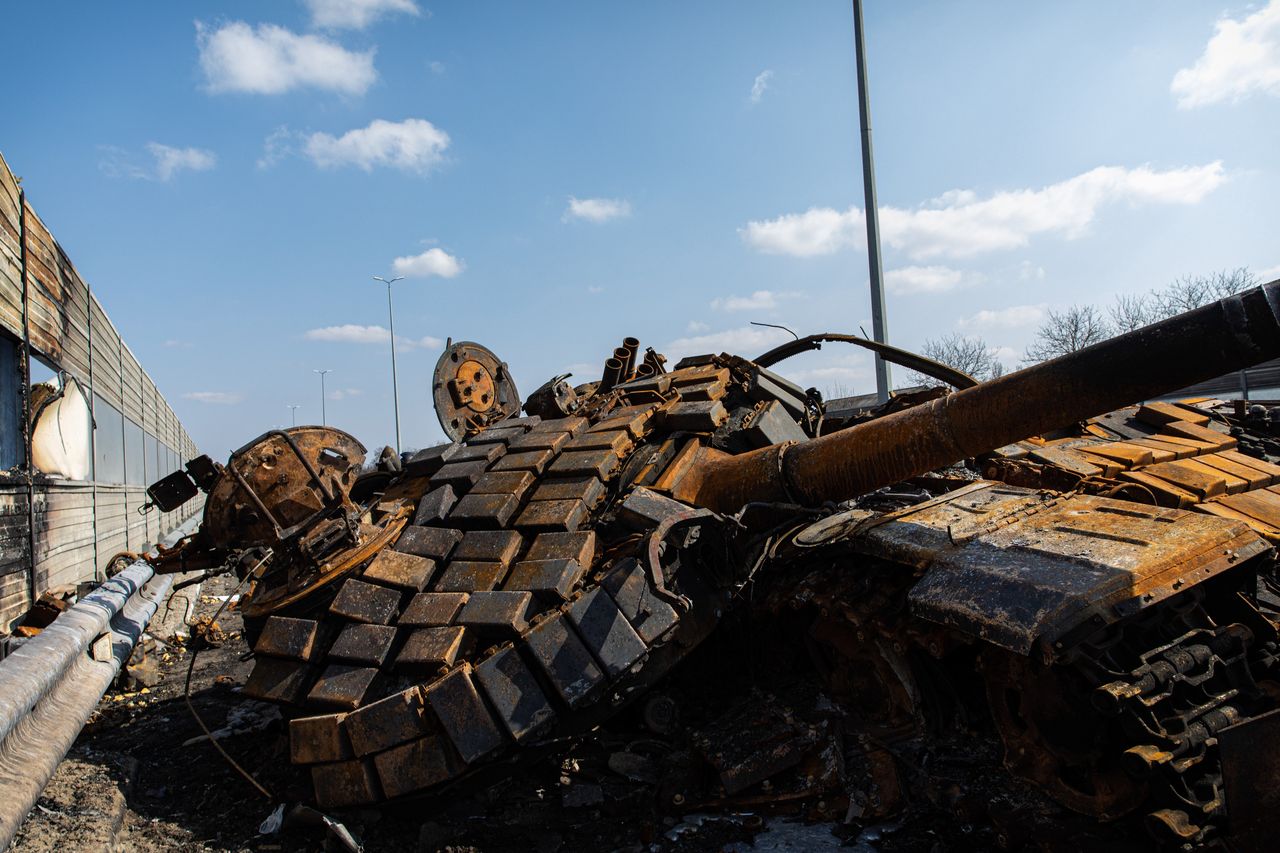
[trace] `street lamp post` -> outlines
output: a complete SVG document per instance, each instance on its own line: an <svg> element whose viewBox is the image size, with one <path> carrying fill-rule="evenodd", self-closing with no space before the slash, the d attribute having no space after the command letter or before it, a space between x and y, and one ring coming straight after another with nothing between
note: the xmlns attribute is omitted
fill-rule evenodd
<svg viewBox="0 0 1280 853"><path fill-rule="evenodd" d="M321 385L322 419L322 426L327 426L326 410L325 405L325 375L333 370L329 369L322 370L316 369L312 371L320 375Z"/></svg>
<svg viewBox="0 0 1280 853"><path fill-rule="evenodd" d="M391 285L395 282L403 279L403 276L395 277L389 280L379 276L371 276L375 280L384 283L387 287L392 374L393 382L393 402L395 422L395 433L396 451L398 455L401 449L400 422L398 408L398 388L396 366L394 331L394 318L393 314Z"/></svg>
<svg viewBox="0 0 1280 853"><path fill-rule="evenodd" d="M296 404L288 404L288 408L292 409L291 410L292 420L292 426L296 426L296 410L301 406Z"/></svg>

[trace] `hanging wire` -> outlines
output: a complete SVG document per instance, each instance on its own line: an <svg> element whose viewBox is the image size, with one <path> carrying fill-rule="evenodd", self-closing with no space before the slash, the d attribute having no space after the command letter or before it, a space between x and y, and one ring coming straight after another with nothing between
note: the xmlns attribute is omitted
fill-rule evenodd
<svg viewBox="0 0 1280 853"><path fill-rule="evenodd" d="M184 698L190 712L203 732L215 748L230 765L268 800L274 802L277 798L269 791L251 774L242 767L222 746L200 716L191 699L191 683L195 660L202 648L194 642L185 681ZM263 568L273 552L269 549L254 568L246 574L222 603L209 621L208 626L212 626L228 605L247 582L259 578L259 570Z"/></svg>

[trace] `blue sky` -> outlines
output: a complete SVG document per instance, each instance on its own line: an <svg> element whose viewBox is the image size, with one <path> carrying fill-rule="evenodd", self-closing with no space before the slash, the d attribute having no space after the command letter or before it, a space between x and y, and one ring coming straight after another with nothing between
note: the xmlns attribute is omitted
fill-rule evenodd
<svg viewBox="0 0 1280 853"><path fill-rule="evenodd" d="M672 354L727 350L754 356L780 339L747 321L783 322L802 333L870 329L850 11L848 2L429 3L424 0L280 0L270 3L26 3L5 12L10 39L0 60L11 89L0 124L0 151L200 447L218 457L298 410L299 423L320 421L319 368L330 368L328 418L374 448L393 439L385 291L370 276L410 275L394 286L404 446L441 440L430 402L430 374L444 338L480 340L508 361L524 395L551 375L571 369L584 382L625 334ZM1265 4L1141 3L867 2L867 31L891 341L910 348L951 331L979 335L1013 366L1048 308L1150 290L1179 276L1241 266L1280 277L1275 211L1280 186L1280 0ZM825 391L873 391L872 363L860 353L829 349L786 363L792 378Z"/></svg>

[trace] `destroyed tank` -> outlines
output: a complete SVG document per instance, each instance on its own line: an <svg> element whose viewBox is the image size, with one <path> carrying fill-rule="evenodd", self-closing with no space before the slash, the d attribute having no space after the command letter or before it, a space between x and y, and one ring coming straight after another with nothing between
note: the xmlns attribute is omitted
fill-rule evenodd
<svg viewBox="0 0 1280 853"><path fill-rule="evenodd" d="M321 426L271 431L235 452L224 467L203 457L150 489L162 509L207 490L202 528L153 562L166 572L233 565L249 587L241 605L255 662L243 693L287 709L292 762L308 769L319 806L338 809L430 794L589 731L647 693L737 609L788 613L823 659L829 691L879 743L928 734L921 670L928 669L967 695L976 685L1004 745L1006 769L1071 809L1099 820L1141 819L1163 843L1194 847L1228 840L1241 849L1262 849L1276 819L1280 679L1272 579L1280 469L1207 404L1151 402L1190 384L1280 356L1280 282L1273 283L986 383L885 345L837 334L806 337L753 359L723 354L687 358L673 365L631 337L606 361L600 380L575 387L556 376L521 403L505 364L478 343L450 344L437 368L433 393L449 443L364 467L365 449L347 433ZM958 389L922 389L863 409L838 411L770 369L791 355L835 341L857 343ZM730 794L760 780L721 777Z"/></svg>

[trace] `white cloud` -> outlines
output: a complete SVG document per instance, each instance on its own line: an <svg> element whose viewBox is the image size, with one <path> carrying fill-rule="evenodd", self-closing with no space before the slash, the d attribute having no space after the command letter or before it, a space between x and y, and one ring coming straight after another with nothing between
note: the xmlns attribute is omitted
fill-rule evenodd
<svg viewBox="0 0 1280 853"><path fill-rule="evenodd" d="M349 51L330 39L314 34L301 35L274 24L260 24L256 28L242 21L234 21L213 29L200 22L195 23L200 65L210 92L244 92L258 94L281 94L297 88L308 87L354 95L363 94L376 80L373 49L363 52Z"/></svg>
<svg viewBox="0 0 1280 853"><path fill-rule="evenodd" d="M364 128L354 129L338 137L323 133L312 134L306 141L305 152L321 168L355 166L367 172L378 166L387 166L423 175L442 162L450 140L448 134L424 119L407 119L399 123L377 119Z"/></svg>
<svg viewBox="0 0 1280 853"><path fill-rule="evenodd" d="M752 104L758 104L762 98L769 85L770 80L774 77L774 72L770 69L766 69L761 72L755 77L750 94L750 100Z"/></svg>
<svg viewBox="0 0 1280 853"><path fill-rule="evenodd" d="M984 309L969 317L962 318L956 322L958 326L965 329L981 330L1002 329L1025 329L1038 325L1045 316L1045 309L1043 305L1021 305L1000 309Z"/></svg>
<svg viewBox="0 0 1280 853"><path fill-rule="evenodd" d="M153 157L155 164L155 176L162 181L169 181L174 175L183 170L196 171L205 171L213 169L217 161L216 155L210 151L193 147L177 148L150 141L146 147Z"/></svg>
<svg viewBox="0 0 1280 853"><path fill-rule="evenodd" d="M1267 6L1240 20L1222 17L1215 23L1215 31L1195 65L1176 72L1170 87L1181 109L1189 109L1226 101L1237 102L1256 92L1280 97L1280 0L1272 0Z"/></svg>
<svg viewBox="0 0 1280 853"><path fill-rule="evenodd" d="M973 278L962 271L943 266L909 266L890 270L884 272L885 284L889 292L904 295L926 293L940 293L955 289Z"/></svg>
<svg viewBox="0 0 1280 853"><path fill-rule="evenodd" d="M695 320L690 320L686 327L686 332L691 335L694 335L704 333L710 330L710 326L703 322Z"/></svg>
<svg viewBox="0 0 1280 853"><path fill-rule="evenodd" d="M212 151L192 147L177 148L150 141L145 145L152 161L145 164L140 156L115 146L100 146L104 158L98 163L102 171L113 177L125 177L134 179L168 181L181 171L205 171L213 169L218 161L216 155Z"/></svg>
<svg viewBox="0 0 1280 853"><path fill-rule="evenodd" d="M304 336L307 340L326 342L361 344L386 344L390 339L390 333L388 329L379 325L368 326L351 324L309 329ZM417 339L398 336L396 340L397 348L434 350L443 347L443 340L433 336L425 336Z"/></svg>
<svg viewBox="0 0 1280 853"><path fill-rule="evenodd" d="M776 309L780 300L796 297L798 293L763 290L758 290L746 296L733 295L724 297L717 297L711 301L710 306L715 310L729 312L756 311L766 311Z"/></svg>
<svg viewBox="0 0 1280 853"><path fill-rule="evenodd" d="M792 336L783 330L767 327L747 326L689 336L673 340L661 349L672 364L689 355L726 352L752 358L786 341L792 340Z"/></svg>
<svg viewBox="0 0 1280 853"><path fill-rule="evenodd" d="M183 398L206 404L227 405L235 404L241 401L241 395L236 393L207 391L185 392Z"/></svg>
<svg viewBox="0 0 1280 853"><path fill-rule="evenodd" d="M343 389L336 389L328 392L327 397L331 400L342 400L351 397L359 396L363 393L361 389L349 388Z"/></svg>
<svg viewBox="0 0 1280 853"><path fill-rule="evenodd" d="M1256 274L1261 283L1267 283L1280 278L1280 265L1270 267L1259 270Z"/></svg>
<svg viewBox="0 0 1280 853"><path fill-rule="evenodd" d="M1029 261L1023 260L1019 266L1017 272L1018 278L1023 281L1038 280L1043 280L1046 276L1046 271L1043 267L1036 265Z"/></svg>
<svg viewBox="0 0 1280 853"><path fill-rule="evenodd" d="M401 13L417 16L421 12L412 0L303 0L311 15L313 26L334 29L365 29L380 18L390 14Z"/></svg>
<svg viewBox="0 0 1280 853"><path fill-rule="evenodd" d="M458 258L439 248L432 248L418 255L395 258L392 265L394 273L401 276L419 278L435 276L452 279L464 269L464 263Z"/></svg>
<svg viewBox="0 0 1280 853"><path fill-rule="evenodd" d="M281 160L296 153L296 144L301 136L298 132L290 130L287 126L281 125L264 139L263 152L256 164L259 169L268 169L274 166Z"/></svg>
<svg viewBox="0 0 1280 853"><path fill-rule="evenodd" d="M605 287L598 285L588 285L587 290L588 294L596 295L605 292Z"/></svg>
<svg viewBox="0 0 1280 853"><path fill-rule="evenodd" d="M1055 234L1071 240L1084 234L1102 206L1110 203L1195 204L1226 181L1221 160L1209 164L1158 171L1149 168L1100 167L1061 182L1038 189L1000 191L982 200L973 191L952 190L914 209L883 207L880 212L882 237L885 243L915 259L942 257L959 258L1025 246L1034 235ZM864 248L863 210L853 207L843 212L828 208L813 208L801 214L787 214L772 220L751 221L739 231L745 241L760 252L804 257L829 254L845 248Z"/></svg>
<svg viewBox="0 0 1280 853"><path fill-rule="evenodd" d="M603 223L614 219L628 217L632 211L629 201L617 199L597 198L580 199L570 196L569 204L562 218L566 222L572 219L579 219L597 223Z"/></svg>
<svg viewBox="0 0 1280 853"><path fill-rule="evenodd" d="M829 254L844 248L865 246L865 238L862 231L864 221L862 211L855 208L842 212L829 208L811 208L803 213L783 215L772 220L750 221L739 232L748 244L759 251L769 254L782 254L804 257Z"/></svg>
<svg viewBox="0 0 1280 853"><path fill-rule="evenodd" d="M428 63L428 67L431 72L435 74L444 74L446 67L442 61L434 60Z"/></svg>

